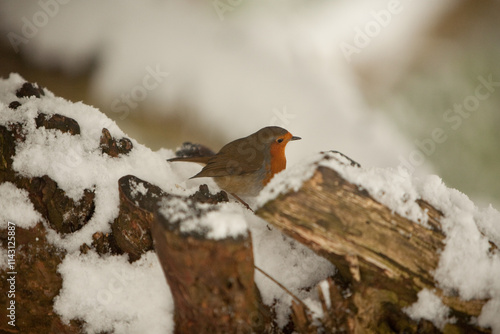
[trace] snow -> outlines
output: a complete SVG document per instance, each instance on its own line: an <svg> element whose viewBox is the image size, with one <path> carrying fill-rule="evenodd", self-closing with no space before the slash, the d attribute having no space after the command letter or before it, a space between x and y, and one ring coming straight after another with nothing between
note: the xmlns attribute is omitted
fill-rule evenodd
<svg viewBox="0 0 500 334"><path fill-rule="evenodd" d="M231 237L234 238L247 235L247 225L241 213L243 209L238 204L234 204L222 206L220 210L209 212L202 218L204 219L186 221L181 228L181 232L187 232L195 230L199 230L208 229L207 238L217 240ZM234 208L230 208L230 206L234 206Z"/></svg>
<svg viewBox="0 0 500 334"><path fill-rule="evenodd" d="M500 212L493 208L491 204L489 206L481 210L476 210L474 214L474 219L479 229L483 234L488 235L489 239L497 245L500 245Z"/></svg>
<svg viewBox="0 0 500 334"><path fill-rule="evenodd" d="M491 326L492 330L492 333L500 333L500 322L498 318L500 307L500 300L498 297L487 302L483 307L481 314L478 318L478 324L482 326Z"/></svg>
<svg viewBox="0 0 500 334"><path fill-rule="evenodd" d="M329 262L293 239L284 235L276 229L271 227L263 220L251 214L246 213L251 233L254 252L254 260L256 265L284 286L296 296L312 308L318 310L322 309L315 289L307 291L302 288L307 287L313 287L323 280L335 273L335 267ZM287 323L289 314L292 297L284 291L275 283L258 271L255 271L255 280L265 304L274 306L276 312L278 325L283 326Z"/></svg>
<svg viewBox="0 0 500 334"><path fill-rule="evenodd" d="M177 182L182 184L183 180L171 177L170 165L165 163L165 159L173 156L173 151L165 150L156 154L131 138L134 147L129 154L114 158L102 153L99 144L102 127L106 127L114 138L120 139L127 136L113 122L98 110L82 103L75 103L56 97L46 89L46 96L41 98L16 98L15 91L25 82L18 74L12 74L8 80L0 81L0 88L2 101L0 117L0 125L15 122L23 122L27 140L17 145L13 165L14 170L27 177L40 177L44 175L51 177L68 196L76 201L81 198L85 189L95 190L95 212L90 221L79 231L63 238L53 231L49 231L48 237L50 242L69 251L77 251L82 243L90 244L92 235L95 231L110 232L109 224L117 215L119 202L117 182L121 176L132 174L146 181L160 186L170 193L187 194L183 188L176 187ZM81 134L73 136L54 129L36 128L35 119L39 111L50 115L56 113L75 119L80 126ZM19 100L23 105L14 110L7 107L10 101Z"/></svg>
<svg viewBox="0 0 500 334"><path fill-rule="evenodd" d="M173 304L171 294L155 252L149 252L145 254L137 261L130 265L127 256L111 256L103 257L91 251L86 255L75 253L67 255L57 270L63 277L63 286L59 296L55 297L54 310L61 315L63 321L68 322L72 319L81 319L85 321L85 326L84 330L88 333L110 332L127 334L140 333L144 332L161 334L173 331Z"/></svg>
<svg viewBox="0 0 500 334"><path fill-rule="evenodd" d="M107 232L111 230L110 224L116 217L119 211L118 179L124 175L131 174L161 187L172 194L188 194L192 193L177 185L185 182L171 171L165 159L173 156L173 152L169 150L154 152L131 139L134 147L129 154L113 158L102 153L99 144L102 127L106 127L114 138L120 139L126 135L112 121L95 108L79 103L72 103L56 96L46 89L46 95L39 98L16 98L15 91L26 81L16 74L12 74L7 80L0 80L0 125L7 125L14 122L21 122L27 139L22 143L18 143L13 161L13 169L25 177L39 177L46 175L54 179L70 198L77 200L82 196L84 189L92 189L95 193L95 211L89 222L80 230L65 236L60 235L52 229L47 228L47 241L69 252L58 269L63 278L63 288L55 301L54 310L62 316L64 320L85 319L87 333L97 333L105 331L120 333L143 333L145 328L152 333L172 332L172 299L161 268L154 253L149 253L133 264L129 264L127 256L98 257L96 253L80 254L79 249L83 243L91 244L93 234L98 231ZM12 183L2 183L0 187L0 215L3 228L7 220L14 221L20 227L27 228L42 220L40 214L35 211L25 190L17 189ZM50 115L56 113L75 119L80 125L81 134L73 136L53 129L37 128L34 120L40 111ZM22 105L15 110L8 108L10 101L20 101ZM133 190L142 194L147 190L138 184Z"/></svg>
<svg viewBox="0 0 500 334"><path fill-rule="evenodd" d="M375 199L388 207L398 214L428 228L426 212L420 208L415 201L422 198L445 214L440 224L446 236L445 247L441 252L439 264L434 273L434 277L444 292L452 293L456 290L463 300L491 298L478 319L479 325L493 328L495 333L500 333L500 318L496 316L500 311L500 255L498 251L490 251L490 240L499 246L500 224L500 213L490 206L481 210L464 194L455 189L448 188L437 175L421 177L413 175L404 168L359 168L350 166L350 161L337 153L317 154L298 166L284 171L275 176L263 190L256 201L259 207L281 194L299 189L305 180L311 177L315 169L319 166L330 168L336 171L347 180L366 190ZM428 315L439 309L437 301L438 297L427 292L421 292L419 301L410 307L410 315L415 315L415 319L422 318L430 319ZM441 314L436 314L434 321L442 327L449 319L443 318Z"/></svg>
<svg viewBox="0 0 500 334"><path fill-rule="evenodd" d="M194 216L187 201L185 199L178 197L174 197L162 200L160 206L159 212L163 215L165 219L171 223L178 223L184 219L191 218Z"/></svg>
<svg viewBox="0 0 500 334"><path fill-rule="evenodd" d="M38 222L42 221L41 215L35 210L33 205L29 199L27 190L17 188L15 185L9 182L0 183L0 229L6 229L9 222L15 223L16 227L27 228L34 227Z"/></svg>
<svg viewBox="0 0 500 334"><path fill-rule="evenodd" d="M422 196L438 209L445 213L445 217L441 222L446 238L446 246L441 255L439 265L434 275L441 287L446 291L458 291L461 298L467 300L472 299L491 298L482 310L481 314L478 320L478 324L485 327L492 327L494 333L500 332L500 320L497 316L500 312L500 255L498 251L490 251L490 245L489 240L494 241L498 247L498 238L500 227L500 213L491 207L480 209L465 195L454 189L449 189L436 177L430 177L419 186Z"/></svg>
<svg viewBox="0 0 500 334"><path fill-rule="evenodd" d="M299 190L303 183L307 180L311 178L315 171L317 162L321 159L321 155L314 155L314 156L304 160L297 164L292 168L287 169L279 173L275 174L268 184L252 202L252 206L258 209L270 201L278 197L279 195L284 194L290 191L295 191Z"/></svg>
<svg viewBox="0 0 500 334"><path fill-rule="evenodd" d="M148 191L144 184L142 183L138 184L135 180L130 180L129 185L130 183L131 191L131 196L134 198L140 194L140 195L144 196L146 195Z"/></svg>
<svg viewBox="0 0 500 334"><path fill-rule="evenodd" d="M418 294L418 301L411 306L402 310L412 318L416 320L421 319L425 319L430 321L438 328L442 330L447 322L453 322L453 320L448 317L450 310L447 306L442 303L441 299L437 296L431 291L427 289L422 289Z"/></svg>
<svg viewBox="0 0 500 334"><path fill-rule="evenodd" d="M415 188L413 182L414 179L409 171L403 167L399 166L396 168L382 168L370 167L365 169L352 167L345 158L337 154L329 153L330 159L320 161L319 165L337 170L345 178L352 183L359 185L361 189L368 191L375 199L390 208L396 213L424 226L428 227L427 220L427 215L419 206L415 201L421 197Z"/></svg>
<svg viewBox="0 0 500 334"><path fill-rule="evenodd" d="M332 302L330 296L330 292L329 290L330 288L327 280L322 280L319 285L322 291L323 295L325 299L325 303L328 309L329 308L330 308L332 304Z"/></svg>
<svg viewBox="0 0 500 334"><path fill-rule="evenodd" d="M395 169L391 168L377 168L373 167L365 168L360 168L352 166L350 160L338 153L326 152L311 156L295 166L276 175L262 191L255 201L257 207L261 207L267 202L289 191L297 191L305 181L311 178L315 170L320 166L330 168L337 171L345 178L352 183L359 185L361 189L365 189L378 201L393 209L393 211L418 223L427 226L427 216L414 201L420 197L411 180L412 176L407 170L400 166Z"/></svg>
<svg viewBox="0 0 500 334"><path fill-rule="evenodd" d="M305 287L313 287L322 280L334 274L335 269L332 264L309 249L275 229L270 228L267 223L237 203L219 204L215 206L191 203L182 198L170 197L162 200L159 211L171 225L181 223L179 227L180 231L185 233L196 232L201 234L206 238L217 240L225 238L236 238L251 233L255 264L297 296L311 307L317 310L322 310L315 289L308 291L301 290ZM261 293L264 303L268 305L273 305L276 312L278 325L282 326L286 325L290 313L291 297L275 283L258 271L255 271L255 281Z"/></svg>
<svg viewBox="0 0 500 334"><path fill-rule="evenodd" d="M315 290L307 291L303 290L304 287L313 287L322 280L334 274L336 268L329 262L298 242L284 235L276 229L272 228L264 221L237 203L219 204L214 207L203 204L197 204L189 203L183 198L171 197L162 200L159 211L172 225L181 222L180 231L187 233L194 232L201 233L204 237L217 240L225 238L236 238L251 233L255 264L305 302L312 309L319 310L315 315L320 316L321 306ZM284 326L288 321L292 297L285 292L275 283L258 271L255 271L255 280L265 304L274 306L279 326Z"/></svg>
<svg viewBox="0 0 500 334"><path fill-rule="evenodd" d="M255 201L257 207L261 207L267 202L289 191L297 191L302 186L303 182L311 178L317 167L321 166L333 169L341 173L344 178L366 190L377 200L390 208L395 212L425 226L427 222L427 216L414 201L419 198L417 192L410 181L411 177L410 173L401 166L396 169L390 168L359 168L351 166L351 161L345 157L337 153L327 152L314 155L304 160L293 168L283 171L275 176L263 190Z"/></svg>
<svg viewBox="0 0 500 334"><path fill-rule="evenodd" d="M243 215L243 209L240 204L233 203L216 205L215 208L204 204L195 204L195 207L190 207L186 200L182 198L173 197L163 199L160 204L159 213L163 215L166 220L172 224L180 223L179 229L181 233L189 233L194 232L202 234L205 238L217 240L229 238L237 238L241 236L247 236L248 229L246 221Z"/></svg>

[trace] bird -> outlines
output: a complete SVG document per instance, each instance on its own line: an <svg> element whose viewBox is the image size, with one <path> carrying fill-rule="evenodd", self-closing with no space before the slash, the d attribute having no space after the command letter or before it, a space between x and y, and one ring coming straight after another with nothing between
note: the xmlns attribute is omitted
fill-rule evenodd
<svg viewBox="0 0 500 334"><path fill-rule="evenodd" d="M212 177L218 186L240 200L239 196L248 197L256 197L266 184L271 180L273 176L286 168L285 146L291 141L300 140L301 138L293 135L285 129L277 126L267 126L248 136L233 141L223 146L216 154L211 156L179 157L168 159L169 162L192 162L204 165L201 171L190 178Z"/></svg>

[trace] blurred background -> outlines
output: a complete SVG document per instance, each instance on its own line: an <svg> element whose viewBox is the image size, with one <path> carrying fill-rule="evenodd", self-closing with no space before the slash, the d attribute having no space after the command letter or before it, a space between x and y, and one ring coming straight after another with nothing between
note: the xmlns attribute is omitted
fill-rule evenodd
<svg viewBox="0 0 500 334"><path fill-rule="evenodd" d="M164 147L174 149L185 141L200 142L217 150L226 142L249 134L267 125L279 125L304 139L287 147L289 166L321 150L338 150L365 166L393 167L402 166L419 175L438 174L448 186L464 192L480 206L491 204L500 209L500 130L500 0L475 1L345 0L191 0L144 0L140 1L80 0L0 1L0 76L5 78L15 72L65 98L96 106L114 120L130 136L154 150Z"/></svg>

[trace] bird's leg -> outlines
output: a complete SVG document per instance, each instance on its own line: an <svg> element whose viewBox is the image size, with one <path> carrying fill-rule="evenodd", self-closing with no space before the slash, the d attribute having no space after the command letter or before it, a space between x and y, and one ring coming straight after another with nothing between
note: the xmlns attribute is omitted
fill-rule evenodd
<svg viewBox="0 0 500 334"><path fill-rule="evenodd" d="M242 204L249 210L253 212L255 211L247 204L247 203L234 193L230 193L234 198Z"/></svg>

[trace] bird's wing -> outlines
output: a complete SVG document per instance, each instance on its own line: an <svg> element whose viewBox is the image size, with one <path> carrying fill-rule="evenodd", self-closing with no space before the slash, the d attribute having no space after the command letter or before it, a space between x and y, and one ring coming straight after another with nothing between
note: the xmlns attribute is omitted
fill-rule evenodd
<svg viewBox="0 0 500 334"><path fill-rule="evenodd" d="M192 178L201 177L217 177L233 175L240 175L255 172L262 168L264 161L264 157L263 148L250 142L246 138L242 138L225 145L217 154L209 159L206 166L197 174Z"/></svg>

